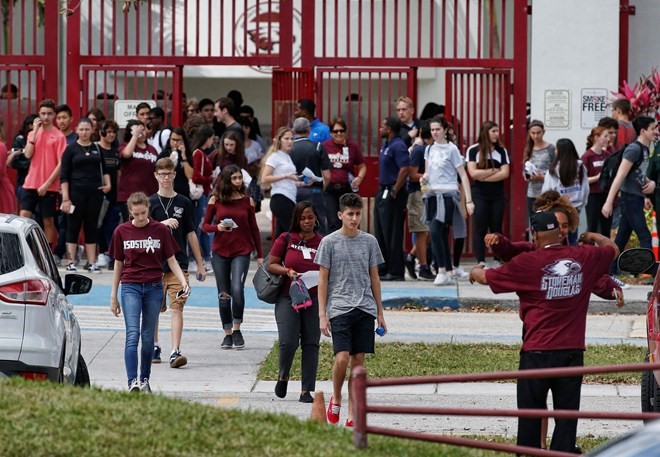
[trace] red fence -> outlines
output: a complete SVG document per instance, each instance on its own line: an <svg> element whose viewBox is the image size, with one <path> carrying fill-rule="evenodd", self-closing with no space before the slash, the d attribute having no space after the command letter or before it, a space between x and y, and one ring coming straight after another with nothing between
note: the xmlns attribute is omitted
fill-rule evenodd
<svg viewBox="0 0 660 457"><path fill-rule="evenodd" d="M455 408L379 406L367 404L367 388L373 387L461 382L491 381L511 379L533 379L578 376L592 374L624 372L640 372L660 369L660 363L650 364L639 364L581 367L538 369L517 371L401 378L392 378L368 380L365 367L357 367L351 371L352 383L352 394L354 417L354 444L359 448L366 448L368 433L486 449L503 452L520 453L533 456L566 457L574 455L562 452L542 450L538 448L525 447L450 436L435 435L369 426L367 422L367 413L430 415L466 416L518 417L536 418L551 417L566 419L577 419L582 418L595 419L640 420L660 419L660 413L631 413L561 410L539 410L535 409L513 410Z"/></svg>

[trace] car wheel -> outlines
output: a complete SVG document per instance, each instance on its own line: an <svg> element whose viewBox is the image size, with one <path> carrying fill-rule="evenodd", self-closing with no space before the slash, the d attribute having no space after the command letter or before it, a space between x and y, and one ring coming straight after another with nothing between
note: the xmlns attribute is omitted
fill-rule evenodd
<svg viewBox="0 0 660 457"><path fill-rule="evenodd" d="M89 372L85 361L82 355L79 354L78 362L78 366L75 379L75 385L82 387L90 387L90 381Z"/></svg>
<svg viewBox="0 0 660 457"><path fill-rule="evenodd" d="M642 412L660 412L660 388L652 371L642 372L641 393L641 402ZM645 363L649 363L649 356L647 355L645 359Z"/></svg>

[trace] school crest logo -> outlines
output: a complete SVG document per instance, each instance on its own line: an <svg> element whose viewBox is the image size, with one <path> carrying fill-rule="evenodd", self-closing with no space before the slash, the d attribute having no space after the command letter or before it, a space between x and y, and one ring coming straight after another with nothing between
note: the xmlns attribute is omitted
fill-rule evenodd
<svg viewBox="0 0 660 457"><path fill-rule="evenodd" d="M575 296L581 292L583 280L582 265L572 259L561 259L547 265L543 269L544 274L541 280L541 290L546 292L546 300L558 299Z"/></svg>
<svg viewBox="0 0 660 457"><path fill-rule="evenodd" d="M280 2L271 0L259 2L247 8L244 14L240 16L234 24L235 48L238 55L253 57L264 56L276 56L280 54L280 43L281 17ZM301 56L301 33L302 17L298 9L293 8L293 65L295 66L299 63ZM255 70L262 73L272 73L272 66L249 66Z"/></svg>

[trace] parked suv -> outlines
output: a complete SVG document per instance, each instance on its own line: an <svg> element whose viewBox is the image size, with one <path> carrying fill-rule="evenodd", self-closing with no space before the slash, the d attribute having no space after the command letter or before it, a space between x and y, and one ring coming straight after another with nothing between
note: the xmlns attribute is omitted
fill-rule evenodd
<svg viewBox="0 0 660 457"><path fill-rule="evenodd" d="M69 383L84 386L89 384L89 375L86 364L81 354L81 334L78 322L72 311L73 307L67 300L66 295L88 293L93 281L88 277L76 274L67 274L63 286L48 243L42 229L33 220L12 215L0 214L0 377L19 375L27 379L46 380Z"/></svg>

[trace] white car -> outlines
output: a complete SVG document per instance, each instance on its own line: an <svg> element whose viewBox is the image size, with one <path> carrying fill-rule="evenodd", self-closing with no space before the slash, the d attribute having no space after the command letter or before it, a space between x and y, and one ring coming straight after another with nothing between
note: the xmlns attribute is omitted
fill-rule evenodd
<svg viewBox="0 0 660 457"><path fill-rule="evenodd" d="M66 295L88 293L93 281L88 277L76 274L66 274L64 287L43 230L33 220L12 215L0 214L0 377L21 376L27 379L46 380L83 386L89 385L89 375L86 364L81 354L81 334L79 324L72 311L73 307L67 300Z"/></svg>

